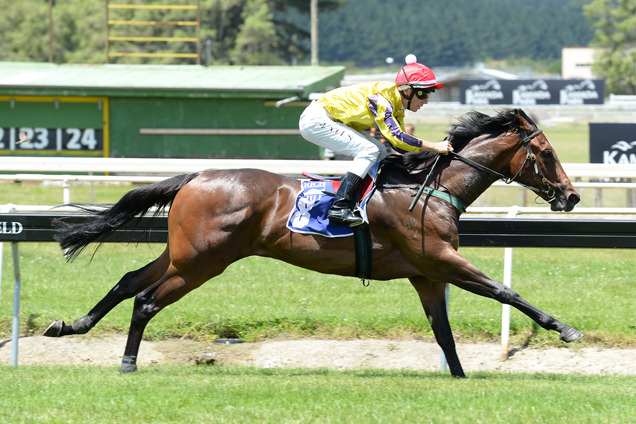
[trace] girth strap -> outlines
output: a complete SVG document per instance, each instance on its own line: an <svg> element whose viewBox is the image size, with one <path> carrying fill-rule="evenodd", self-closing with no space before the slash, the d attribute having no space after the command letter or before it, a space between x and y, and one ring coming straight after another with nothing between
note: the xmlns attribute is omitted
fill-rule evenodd
<svg viewBox="0 0 636 424"><path fill-rule="evenodd" d="M422 186L413 184L409 185L403 184L385 184L380 187L388 189L407 188L418 191L421 189L424 194L436 197L446 201L450 203L455 207L462 213L466 212L467 207L462 201L448 193L427 187L422 188Z"/></svg>
<svg viewBox="0 0 636 424"><path fill-rule="evenodd" d="M424 194L430 195L441 199L446 201L450 203L454 206L462 213L466 212L467 206L457 198L453 196L446 192L444 192L427 187L423 189Z"/></svg>
<svg viewBox="0 0 636 424"><path fill-rule="evenodd" d="M364 281L370 279L372 271L372 246L369 226L364 226L364 228L360 228L361 226L353 227L354 233L355 259L355 276Z"/></svg>

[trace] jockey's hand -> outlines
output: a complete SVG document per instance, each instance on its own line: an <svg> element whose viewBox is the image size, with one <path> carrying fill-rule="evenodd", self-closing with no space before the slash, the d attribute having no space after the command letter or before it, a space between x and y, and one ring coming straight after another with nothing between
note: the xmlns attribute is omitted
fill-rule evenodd
<svg viewBox="0 0 636 424"><path fill-rule="evenodd" d="M435 145L434 146L434 151L437 153L445 155L454 150L451 144L448 140L444 140L433 144Z"/></svg>

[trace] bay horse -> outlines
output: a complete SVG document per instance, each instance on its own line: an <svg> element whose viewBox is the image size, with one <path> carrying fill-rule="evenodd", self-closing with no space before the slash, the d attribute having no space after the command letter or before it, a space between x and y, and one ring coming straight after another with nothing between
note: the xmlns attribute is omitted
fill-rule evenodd
<svg viewBox="0 0 636 424"><path fill-rule="evenodd" d="M581 200L564 171L552 145L522 109L508 109L491 116L474 111L460 117L448 133L455 150L453 154L441 156L428 152L393 157L386 161L376 180L376 189L367 206L372 244L372 280L409 279L418 294L437 341L446 356L452 377L465 377L456 349L445 306L446 283L515 307L546 329L558 331L563 342L578 340L583 334L530 304L515 291L487 276L459 254L458 226L461 210L449 198L470 206L496 179L513 180L528 187L549 203L553 211L570 211ZM128 192L116 204L100 209L90 205L82 206L93 216L83 223L58 222L57 239L70 261L91 243L96 242L155 206L162 208L169 206L167 248L157 259L140 269L127 273L88 314L69 325L62 321L54 321L43 334L53 337L87 333L113 308L124 300L135 296L132 318L120 372L134 372L139 348L146 325L158 312L221 273L233 262L252 255L273 258L313 271L355 277L354 237L329 238L292 232L285 226L301 186L300 180L256 169L231 170L213 170L181 175ZM414 186L426 186L446 194L446 200L427 193L413 203Z"/></svg>

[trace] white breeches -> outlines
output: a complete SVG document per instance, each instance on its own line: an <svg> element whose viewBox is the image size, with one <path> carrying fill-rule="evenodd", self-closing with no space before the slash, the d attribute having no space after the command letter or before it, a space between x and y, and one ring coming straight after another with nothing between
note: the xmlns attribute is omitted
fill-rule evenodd
<svg viewBox="0 0 636 424"><path fill-rule="evenodd" d="M305 110L300 117L299 126L301 134L305 139L317 145L333 151L338 154L348 155L354 158L348 171L363 178L372 167L375 162L387 156L387 151L383 143L367 134L356 130L339 122L335 122L322 106L314 101Z"/></svg>

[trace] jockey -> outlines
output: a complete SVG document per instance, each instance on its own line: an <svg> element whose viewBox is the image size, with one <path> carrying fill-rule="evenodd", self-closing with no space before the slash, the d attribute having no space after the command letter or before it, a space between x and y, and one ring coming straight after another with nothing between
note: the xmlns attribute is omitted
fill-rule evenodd
<svg viewBox="0 0 636 424"><path fill-rule="evenodd" d="M376 162L387 156L387 151L382 142L363 132L375 126L398 153L429 151L445 154L453 150L451 144L446 140L435 143L419 139L405 132L404 127L405 109L415 112L428 103L428 99L433 92L443 87L443 83L438 83L432 71L427 67L418 63L415 56L411 54L406 57L406 64L397 74L395 83L385 82L368 83L339 88L328 92L308 106L300 117L299 125L302 137L317 145L333 151L337 154L344 154L354 158L336 194L328 215L330 221L347 224L352 227L363 224L364 220L361 215L350 210L349 203L357 186Z"/></svg>

